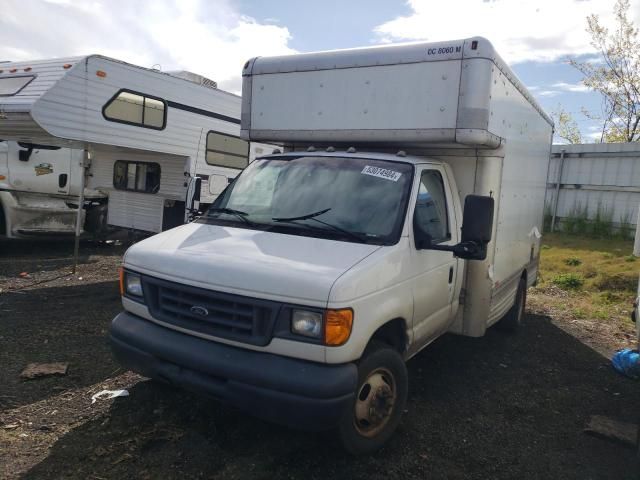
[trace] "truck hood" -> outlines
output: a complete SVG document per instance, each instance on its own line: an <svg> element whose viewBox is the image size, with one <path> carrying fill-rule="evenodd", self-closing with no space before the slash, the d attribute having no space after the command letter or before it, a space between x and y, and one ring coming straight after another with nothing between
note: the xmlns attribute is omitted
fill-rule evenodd
<svg viewBox="0 0 640 480"><path fill-rule="evenodd" d="M315 306L325 306L332 286L337 278L361 260L381 247L380 246L354 243L215 225L192 223L156 235L134 245L126 252L124 263L127 268L168 280L179 282L212 290Z"/></svg>

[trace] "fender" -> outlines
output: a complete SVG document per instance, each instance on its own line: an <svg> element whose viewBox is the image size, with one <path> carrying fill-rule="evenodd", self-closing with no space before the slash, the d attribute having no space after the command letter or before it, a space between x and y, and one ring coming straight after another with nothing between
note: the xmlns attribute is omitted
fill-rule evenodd
<svg viewBox="0 0 640 480"><path fill-rule="evenodd" d="M354 320L350 339L341 347L326 347L326 363L343 363L359 359L376 331L390 321L398 318L403 320L407 343L411 345L413 338L412 322L413 314L413 298L409 278L401 278L402 273L408 270L400 265L410 259L404 253L408 245L408 237L402 237L396 245L380 248L354 266L337 279L330 292L328 308L354 308Z"/></svg>

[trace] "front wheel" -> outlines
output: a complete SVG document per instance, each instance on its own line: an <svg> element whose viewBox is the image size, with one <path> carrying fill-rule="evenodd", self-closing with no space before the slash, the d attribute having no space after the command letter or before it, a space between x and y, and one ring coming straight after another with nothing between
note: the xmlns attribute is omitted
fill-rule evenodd
<svg viewBox="0 0 640 480"><path fill-rule="evenodd" d="M353 454L364 454L376 451L392 436L398 425L407 400L408 390L408 375L404 361L398 352L383 344L375 344L363 358L358 367L358 384L353 404L349 410L345 412L339 426L339 435L345 449Z"/></svg>

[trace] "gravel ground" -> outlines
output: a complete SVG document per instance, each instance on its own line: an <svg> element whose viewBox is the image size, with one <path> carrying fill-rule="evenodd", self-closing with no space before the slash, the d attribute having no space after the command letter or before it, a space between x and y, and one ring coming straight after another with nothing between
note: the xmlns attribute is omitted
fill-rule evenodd
<svg viewBox="0 0 640 480"><path fill-rule="evenodd" d="M634 449L583 434L590 415L606 415L621 421L637 422L640 411L638 384L613 372L605 355L617 347L611 339L628 338L628 331L618 337L591 331L583 338L581 330L544 310L544 296L536 296L523 329L515 336L492 330L482 339L444 336L409 362L410 396L401 427L387 447L374 456L354 458L342 452L331 434L308 434L268 424L201 396L167 388L121 370L111 357L105 335L110 321L120 308L116 280L123 246L83 244L81 264L76 275L70 275L70 244L0 243L0 478L76 478L80 479L165 478L368 478L526 479L533 478L620 479L637 478ZM68 375L22 382L20 372L30 362L69 362ZM130 396L91 403L91 395L105 389L127 388Z"/></svg>

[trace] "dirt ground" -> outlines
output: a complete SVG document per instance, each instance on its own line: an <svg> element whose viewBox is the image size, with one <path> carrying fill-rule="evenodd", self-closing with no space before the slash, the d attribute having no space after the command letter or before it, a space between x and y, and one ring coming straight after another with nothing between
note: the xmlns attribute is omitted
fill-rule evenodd
<svg viewBox="0 0 640 480"><path fill-rule="evenodd" d="M607 358L615 349L633 345L631 326L622 326L617 335L555 317L552 310L545 310L544 294L534 295L524 328L515 336L491 329L483 339L445 336L409 362L410 396L401 427L387 447L374 456L354 458L344 453L331 434L310 434L267 424L210 399L155 384L121 369L111 357L106 338L109 322L120 309L116 282L123 246L84 244L78 274L70 275L70 244L0 243L0 478L67 478L90 479L157 478L292 479L334 478L531 479L637 479L634 449L582 433L591 415L603 415L634 423L640 418L639 383L614 373ZM68 375L27 381L19 379L21 370L30 362L69 362ZM91 396L101 390L127 388L130 396L91 402Z"/></svg>

